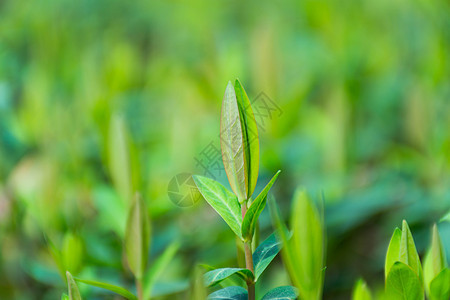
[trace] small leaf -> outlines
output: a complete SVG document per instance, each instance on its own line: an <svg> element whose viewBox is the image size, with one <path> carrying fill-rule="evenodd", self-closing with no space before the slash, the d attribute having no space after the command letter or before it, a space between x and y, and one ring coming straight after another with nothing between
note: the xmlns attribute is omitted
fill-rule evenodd
<svg viewBox="0 0 450 300"><path fill-rule="evenodd" d="M359 279L356 283L353 290L352 296L352 300L371 300L372 298L371 293L366 283L363 279Z"/></svg>
<svg viewBox="0 0 450 300"><path fill-rule="evenodd" d="M402 232L399 228L395 228L394 232L391 238L388 248L386 256L385 265L385 278L386 280L391 268L397 260L398 262L399 260L400 244L401 240Z"/></svg>
<svg viewBox="0 0 450 300"><path fill-rule="evenodd" d="M125 238L125 248L129 267L136 278L140 279L143 275L146 266L150 241L150 224L146 207L144 202L138 193L136 194L135 201L130 209L127 224Z"/></svg>
<svg viewBox="0 0 450 300"><path fill-rule="evenodd" d="M250 270L241 268L222 268L207 272L204 276L205 284L205 285L209 286L214 285L231 276L235 274L239 275L239 276L247 282L253 282L254 280L254 276L252 272Z"/></svg>
<svg viewBox="0 0 450 300"><path fill-rule="evenodd" d="M143 281L143 289L144 299L149 299L151 295L152 288L155 282L158 277L164 270L172 260L174 256L179 248L180 244L176 241L171 244L170 246L165 249L164 253L157 258L151 265L148 271L145 273Z"/></svg>
<svg viewBox="0 0 450 300"><path fill-rule="evenodd" d="M283 257L288 257L286 265L292 280L295 285L299 290L300 298L309 299L321 299L324 273L325 239L325 235L323 219L314 204L303 190L297 190L294 197L293 210L291 214L291 221L293 234L291 239L284 245L285 253Z"/></svg>
<svg viewBox="0 0 450 300"><path fill-rule="evenodd" d="M427 253L424 263L424 272L425 286L428 295L430 291L430 283L447 265L446 255L439 234L438 229L436 224L434 224L432 232L432 240L430 248Z"/></svg>
<svg viewBox="0 0 450 300"><path fill-rule="evenodd" d="M274 183L278 176L281 171L278 171L272 178L270 181L256 198L252 203L244 217L242 224L242 235L245 240L250 240L254 233L258 219L266 204L267 195L270 189Z"/></svg>
<svg viewBox="0 0 450 300"><path fill-rule="evenodd" d="M69 296L67 294L63 293L61 296L61 300L70 300Z"/></svg>
<svg viewBox="0 0 450 300"><path fill-rule="evenodd" d="M418 276L421 282L423 282L423 274L420 259L416 249L412 234L406 221L403 219L402 228L402 236L400 244L399 255L399 261L404 263L410 266Z"/></svg>
<svg viewBox="0 0 450 300"><path fill-rule="evenodd" d="M76 275L77 272L81 269L83 257L83 243L79 236L75 235L68 231L64 236L63 244L61 253L62 257L62 260L66 270L68 270L72 273Z"/></svg>
<svg viewBox="0 0 450 300"><path fill-rule="evenodd" d="M248 295L247 290L241 287L237 286L230 286L212 293L208 296L207 300L248 300Z"/></svg>
<svg viewBox="0 0 450 300"><path fill-rule="evenodd" d="M295 287L289 286L282 286L273 289L266 293L261 300L293 300L297 299L298 295L298 291Z"/></svg>
<svg viewBox="0 0 450 300"><path fill-rule="evenodd" d="M66 274L68 286L69 300L80 300L82 299L77 285L74 280L74 279L70 273L70 272L67 271Z"/></svg>
<svg viewBox="0 0 450 300"><path fill-rule="evenodd" d="M137 300L137 297L129 291L121 287L116 286L111 284L90 280L88 280L77 278L75 278L76 281L82 283L90 285L96 287L108 290L113 292L126 298L126 299L133 300Z"/></svg>
<svg viewBox="0 0 450 300"><path fill-rule="evenodd" d="M399 299L418 300L424 300L424 293L421 282L419 278L416 274L411 267L402 262L395 262L391 268L386 281L386 292L389 299L395 300Z"/></svg>
<svg viewBox="0 0 450 300"><path fill-rule="evenodd" d="M248 184L247 199L251 197L256 186L258 176L259 164L259 140L258 136L257 125L249 99L243 87L238 79L236 79L234 88L241 118L241 122L243 129L243 133L244 155L246 166Z"/></svg>
<svg viewBox="0 0 450 300"><path fill-rule="evenodd" d="M240 210L240 206L237 198L222 185L216 181L206 177L194 175L194 180L200 192L205 199L216 211L223 219L234 232L238 236L242 239L241 230L242 219Z"/></svg>
<svg viewBox="0 0 450 300"><path fill-rule="evenodd" d="M255 280L257 281L260 276L276 256L279 252L281 248L281 242L279 242L274 234L272 234L264 241L259 245L253 254L253 258L255 274Z"/></svg>
<svg viewBox="0 0 450 300"><path fill-rule="evenodd" d="M248 189L248 177L246 177L248 171L247 168L245 156L245 149L243 133L243 125L241 122L241 118L234 88L230 81L227 86L222 104L220 136L223 162L228 179L231 187L241 203L247 199Z"/></svg>
<svg viewBox="0 0 450 300"><path fill-rule="evenodd" d="M108 136L108 161L110 174L113 182L123 202L128 204L132 197L132 182L131 178L132 176L130 158L129 149L128 151L129 145L128 136L123 117L119 115L114 115L110 121Z"/></svg>
<svg viewBox="0 0 450 300"><path fill-rule="evenodd" d="M431 281L430 286L430 299L433 300L446 300L450 299L450 269L446 268L445 268Z"/></svg>

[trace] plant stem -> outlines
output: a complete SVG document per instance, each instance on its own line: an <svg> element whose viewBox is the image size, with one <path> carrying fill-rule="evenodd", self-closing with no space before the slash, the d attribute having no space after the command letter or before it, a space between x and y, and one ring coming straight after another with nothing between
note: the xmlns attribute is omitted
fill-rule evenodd
<svg viewBox="0 0 450 300"><path fill-rule="evenodd" d="M144 300L143 295L142 280L140 279L136 279L136 283L137 295L139 300Z"/></svg>
<svg viewBox="0 0 450 300"><path fill-rule="evenodd" d="M250 270L253 274L254 272L252 253L252 247L251 242L252 244L251 238L250 240L244 243L244 250L245 254L246 268ZM247 282L248 292L248 299L251 300L255 300L255 287L254 282ZM245 215L247 211L247 203L246 201L241 205L242 217L244 218Z"/></svg>

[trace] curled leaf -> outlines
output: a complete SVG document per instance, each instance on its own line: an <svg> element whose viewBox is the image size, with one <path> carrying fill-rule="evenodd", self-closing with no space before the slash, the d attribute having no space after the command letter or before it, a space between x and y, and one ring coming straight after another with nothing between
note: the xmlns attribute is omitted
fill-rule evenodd
<svg viewBox="0 0 450 300"><path fill-rule="evenodd" d="M236 80L234 87L230 81L227 86L222 104L221 119L221 130L220 134L221 140L222 157L226 173L232 189L241 203L250 198L256 185L258 175L259 163L259 142L256 123L249 99L239 80Z"/></svg>

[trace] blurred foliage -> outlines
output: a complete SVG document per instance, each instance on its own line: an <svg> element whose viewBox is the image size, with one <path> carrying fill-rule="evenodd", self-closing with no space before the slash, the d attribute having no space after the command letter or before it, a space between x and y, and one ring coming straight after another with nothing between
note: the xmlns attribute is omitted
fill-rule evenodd
<svg viewBox="0 0 450 300"><path fill-rule="evenodd" d="M233 235L204 202L185 209L175 206L167 197L167 185L174 175L184 172L201 173L194 159L218 135L221 100L227 81L238 76L245 86L251 100L263 91L284 112L279 116L265 119L264 130L260 130L262 180L257 184L257 193L277 169L283 170L274 192L283 212L287 217L293 192L298 184L317 194L325 194L325 217L328 234L328 255L324 299L349 299L354 280L362 275L370 286L382 288L384 255L393 228L403 219L407 219L414 234L418 250L422 255L430 237L430 225L441 218L450 208L450 4L443 0L430 1L342 0L265 2L257 1L89 1L26 0L0 2L0 299L57 299L66 288L46 243L49 238L63 254L63 262L72 274L133 287L133 282L122 256L122 244L130 189L139 190L147 204L152 221L152 246L149 264L175 239L183 245L155 284L152 295L183 289L197 262L220 266L236 264ZM270 288L288 283L287 275L279 263L263 276L261 295ZM92 299L113 299L105 292L80 285L80 290ZM450 250L450 224L441 222L440 230L445 248ZM260 226L263 239L271 230L270 219L265 211ZM117 171L125 165L128 182L117 183ZM123 128L117 142L111 142L110 128ZM129 152L128 160L111 162L124 148ZM68 247L77 251L76 261L70 261L64 254ZM168 299L186 299L187 290Z"/></svg>

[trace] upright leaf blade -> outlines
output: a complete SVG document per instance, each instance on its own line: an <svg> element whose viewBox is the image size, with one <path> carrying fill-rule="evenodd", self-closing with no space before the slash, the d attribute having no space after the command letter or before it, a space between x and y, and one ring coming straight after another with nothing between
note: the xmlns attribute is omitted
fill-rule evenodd
<svg viewBox="0 0 450 300"><path fill-rule="evenodd" d="M438 225L434 224L432 232L432 240L430 248L427 253L424 263L424 271L425 287L428 295L430 292L430 285L432 281L447 265L446 255L444 250L438 230L437 226Z"/></svg>
<svg viewBox="0 0 450 300"><path fill-rule="evenodd" d="M293 233L292 239L288 241L292 266L288 269L294 282L299 289L300 298L309 299L320 299L322 294L325 247L325 237L323 219L315 206L303 190L297 190L294 197L294 202L293 211L291 215L291 221Z"/></svg>
<svg viewBox="0 0 450 300"><path fill-rule="evenodd" d="M259 245L253 254L253 258L255 275L256 282L267 267L277 255L281 249L281 242L277 240L276 235L272 234L264 241Z"/></svg>
<svg viewBox="0 0 450 300"><path fill-rule="evenodd" d="M272 178L270 181L256 198L252 203L244 217L242 224L242 236L247 240L251 239L254 233L258 219L266 204L267 195L278 176L281 171L278 171Z"/></svg>
<svg viewBox="0 0 450 300"><path fill-rule="evenodd" d="M370 291L366 283L363 279L359 279L356 283L353 290L352 296L352 300L372 300L372 296Z"/></svg>
<svg viewBox="0 0 450 300"><path fill-rule="evenodd" d="M386 292L389 299L395 300L399 299L418 300L424 300L424 293L421 282L419 278L416 274L411 267L402 262L395 262L390 271L387 278L386 283Z"/></svg>
<svg viewBox="0 0 450 300"><path fill-rule="evenodd" d="M118 115L114 115L111 119L109 128L108 139L108 161L110 174L113 182L123 202L128 204L132 197L132 176L129 149L129 142L124 120L122 116Z"/></svg>
<svg viewBox="0 0 450 300"><path fill-rule="evenodd" d="M75 282L71 274L67 270L66 274L68 286L69 300L82 300L81 295L79 291L78 287Z"/></svg>
<svg viewBox="0 0 450 300"><path fill-rule="evenodd" d="M219 268L221 269L216 269L208 272L204 275L205 285L210 286L214 285L218 283L235 274L239 276L247 282L253 282L254 280L254 276L252 272L250 270L241 268Z"/></svg>
<svg viewBox="0 0 450 300"><path fill-rule="evenodd" d="M129 267L135 277L139 279L142 278L146 266L150 241L150 224L146 207L142 198L137 194L134 202L130 210L127 222L125 241L125 248Z"/></svg>
<svg viewBox="0 0 450 300"><path fill-rule="evenodd" d="M144 282L143 291L144 299L150 299L152 289L158 276L167 266L173 258L179 248L180 244L176 241L166 248L162 255L157 258L151 265L147 272L145 273L143 281Z"/></svg>
<svg viewBox="0 0 450 300"><path fill-rule="evenodd" d="M242 85L238 79L236 79L234 87L241 118L241 124L243 124L243 131L244 151L247 168L247 176L248 184L247 199L251 197L256 186L258 176L259 164L259 142L257 125L249 99Z"/></svg>
<svg viewBox="0 0 450 300"><path fill-rule="evenodd" d="M403 219L402 226L402 235L399 252L399 261L400 261L410 266L418 276L422 283L423 281L423 275L422 268L419 256L416 249L412 234L406 221Z"/></svg>
<svg viewBox="0 0 450 300"><path fill-rule="evenodd" d="M235 90L231 82L229 82L227 86L222 104L221 119L221 133L220 131L222 156L225 169L231 188L237 196L240 202L242 202L247 199L248 187L248 180L245 174L248 172L245 159L244 147L243 126L241 122L239 107L237 102Z"/></svg>
<svg viewBox="0 0 450 300"><path fill-rule="evenodd" d="M207 300L248 300L248 295L247 291L243 288L238 286L230 286L212 293L208 296Z"/></svg>
<svg viewBox="0 0 450 300"><path fill-rule="evenodd" d="M137 300L137 297L129 291L121 287L116 286L111 284L91 280L87 280L78 278L75 278L76 281L82 283L90 285L96 287L108 290L113 292L126 298L126 299L133 300Z"/></svg>
<svg viewBox="0 0 450 300"><path fill-rule="evenodd" d="M242 221L240 206L237 198L222 185L216 181L202 176L193 176L195 182L200 192L205 199L217 212L234 232L238 236L242 239L241 231Z"/></svg>
<svg viewBox="0 0 450 300"><path fill-rule="evenodd" d="M76 275L81 268L83 259L83 242L80 237L68 231L64 236L63 244L61 252L61 257L66 270L68 270L72 273Z"/></svg>
<svg viewBox="0 0 450 300"><path fill-rule="evenodd" d="M385 265L385 278L386 280L391 268L394 264L395 262L399 261L400 246L401 240L402 232L399 228L395 228L394 232L391 238L388 248L386 256Z"/></svg>
<svg viewBox="0 0 450 300"><path fill-rule="evenodd" d="M298 291L295 287L289 286L282 286L275 288L266 293L261 300L293 300L297 299L298 295Z"/></svg>

